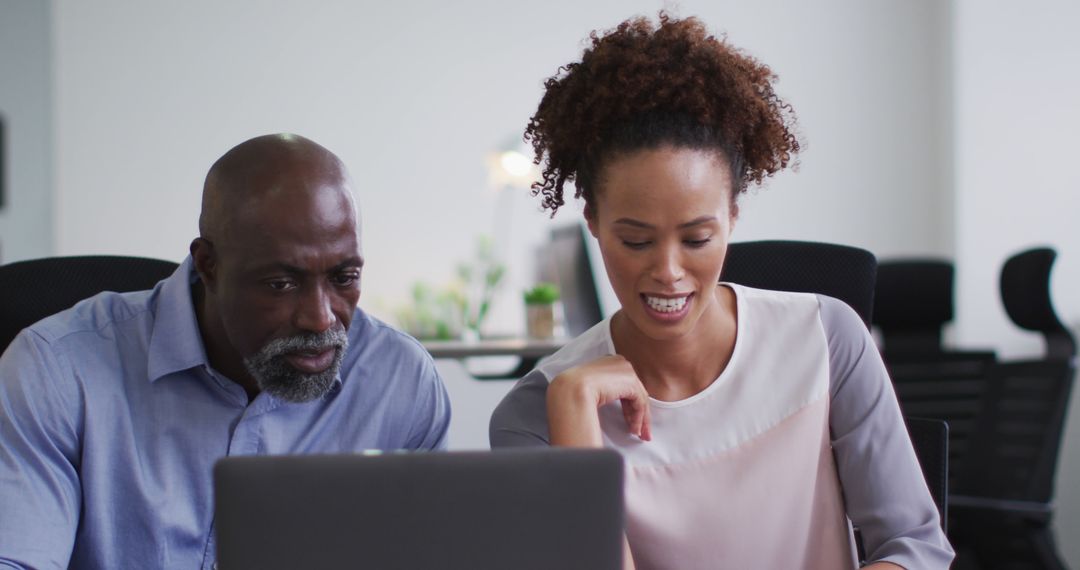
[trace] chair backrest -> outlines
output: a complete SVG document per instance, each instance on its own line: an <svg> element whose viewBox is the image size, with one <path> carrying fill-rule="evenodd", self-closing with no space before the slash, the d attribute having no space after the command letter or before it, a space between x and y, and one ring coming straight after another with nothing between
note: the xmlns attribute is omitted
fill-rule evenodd
<svg viewBox="0 0 1080 570"><path fill-rule="evenodd" d="M905 420L912 443L917 456L925 479L938 510L943 529L947 529L948 512L949 444L949 424L943 420L905 416Z"/></svg>
<svg viewBox="0 0 1080 570"><path fill-rule="evenodd" d="M1057 253L1051 248L1043 247L1031 249L1015 254L1007 259L1000 273L1000 291L1003 304L1010 319L1019 327L1042 334L1046 342L1046 358L1069 360L1076 356L1077 350L1076 342L1069 331L1059 320L1053 307L1050 291L1050 275Z"/></svg>
<svg viewBox="0 0 1080 570"><path fill-rule="evenodd" d="M46 258L0 265L0 353L4 350L21 330L46 317L71 307L78 302L103 291L123 292L150 289L159 281L170 275L179 265L174 262L149 258L114 256L78 256Z"/></svg>
<svg viewBox="0 0 1080 570"><path fill-rule="evenodd" d="M875 290L873 323L882 333L883 351L887 358L894 354L925 354L943 351L942 328L954 318L954 299L953 292L954 268L951 262L938 259L887 260L879 263Z"/></svg>
<svg viewBox="0 0 1080 570"><path fill-rule="evenodd" d="M1076 370L1070 360L1036 360L1020 362L1006 362L995 365L990 372L976 428L977 438L973 438L967 468L962 475L963 493L967 495L1009 500L1049 503L1053 495L1054 480L1067 408Z"/></svg>
<svg viewBox="0 0 1080 570"><path fill-rule="evenodd" d="M855 247L826 243L776 240L733 243L729 245L720 280L763 289L824 294L844 301L854 309L868 326L871 321L877 263L874 255L868 251Z"/></svg>
<svg viewBox="0 0 1080 570"><path fill-rule="evenodd" d="M949 457L950 486L954 493L963 493L963 474L967 467L967 457L973 440L978 437L976 425L986 388L986 378L996 359L994 352L946 352L917 358L913 356L903 358L893 357L885 359L903 414L909 417L937 418L949 423Z"/></svg>
<svg viewBox="0 0 1080 570"><path fill-rule="evenodd" d="M1056 254L1052 248L1034 248L1011 256L1003 266L1000 279L1002 301L1011 320L1021 328L1042 333L1046 341L1046 356L1040 359L994 363L986 372L969 452L956 487L957 494L984 498L1049 504L1053 494L1055 474L1069 398L1074 380L1076 345L1072 336L1056 316L1050 296L1050 273Z"/></svg>

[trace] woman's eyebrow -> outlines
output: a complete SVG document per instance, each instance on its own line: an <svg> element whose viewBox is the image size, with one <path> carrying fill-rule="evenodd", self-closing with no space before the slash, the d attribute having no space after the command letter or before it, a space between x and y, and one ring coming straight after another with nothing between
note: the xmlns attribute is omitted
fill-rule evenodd
<svg viewBox="0 0 1080 570"><path fill-rule="evenodd" d="M677 228L682 229L707 223L712 222L717 220L716 216L712 215L704 215L689 221L678 225ZM652 229L655 227L642 221L629 218L620 218L613 223L646 229Z"/></svg>
<svg viewBox="0 0 1080 570"><path fill-rule="evenodd" d="M680 224L677 227L681 229L685 228L699 225L715 221L717 220L716 216L710 215L704 215L690 221Z"/></svg>
<svg viewBox="0 0 1080 570"><path fill-rule="evenodd" d="M654 226L641 221L629 218L621 218L614 221L614 224L628 225L634 227L646 229L652 229Z"/></svg>

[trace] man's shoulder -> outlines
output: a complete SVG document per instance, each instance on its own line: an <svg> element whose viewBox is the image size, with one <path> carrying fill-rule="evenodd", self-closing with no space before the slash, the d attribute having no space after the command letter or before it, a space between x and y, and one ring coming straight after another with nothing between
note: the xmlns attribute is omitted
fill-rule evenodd
<svg viewBox="0 0 1080 570"><path fill-rule="evenodd" d="M433 366L433 359L420 342L406 333L358 308L348 332L349 338L349 356L346 360L346 366L359 366L365 368L385 366L399 367L404 366Z"/></svg>
<svg viewBox="0 0 1080 570"><path fill-rule="evenodd" d="M449 401L446 389L432 357L416 339L386 323L358 309L349 328L350 343L341 371L345 401L351 408L350 415L355 417L356 401L367 408L369 417L380 417L406 430L410 442L418 430L429 435L434 434L438 439L425 443L398 443L399 447L412 448L416 447L433 448L441 446L449 416Z"/></svg>
<svg viewBox="0 0 1080 570"><path fill-rule="evenodd" d="M146 352L153 319L149 303L150 291L129 293L103 293L82 301L70 308L43 319L21 331L0 357L0 381L3 397L22 398L25 409L52 410L61 409L66 413L77 414L88 398L110 400L128 384L114 381L118 374L126 378L134 371L144 370L146 366Z"/></svg>
<svg viewBox="0 0 1080 570"><path fill-rule="evenodd" d="M109 343L114 342L118 337L109 331L118 327L144 328L148 333L153 323L152 301L154 290L149 290L123 293L103 292L79 302L72 307L47 317L28 327L29 331L51 345L74 341L100 342Z"/></svg>

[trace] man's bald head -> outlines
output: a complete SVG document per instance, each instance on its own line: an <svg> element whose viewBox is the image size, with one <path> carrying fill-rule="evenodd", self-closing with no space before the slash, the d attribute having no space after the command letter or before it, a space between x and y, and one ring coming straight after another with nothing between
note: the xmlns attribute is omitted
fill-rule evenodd
<svg viewBox="0 0 1080 570"><path fill-rule="evenodd" d="M230 229L237 229L237 222L252 212L252 206L270 201L288 203L290 198L300 198L294 194L310 194L336 189L342 192L341 198L349 203L348 207L356 211L350 194L348 174L341 160L329 150L307 138L292 134L273 134L253 138L234 147L217 160L209 170L204 185L199 225L200 236L210 240L227 240Z"/></svg>

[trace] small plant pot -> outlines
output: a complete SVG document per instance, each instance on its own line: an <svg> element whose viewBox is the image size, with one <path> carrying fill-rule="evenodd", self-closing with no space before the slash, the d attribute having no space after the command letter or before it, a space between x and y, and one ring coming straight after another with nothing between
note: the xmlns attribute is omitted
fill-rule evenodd
<svg viewBox="0 0 1080 570"><path fill-rule="evenodd" d="M555 320L554 315L554 304L547 303L545 304L526 304L526 315L527 333L530 338L539 339L550 339L554 337Z"/></svg>

